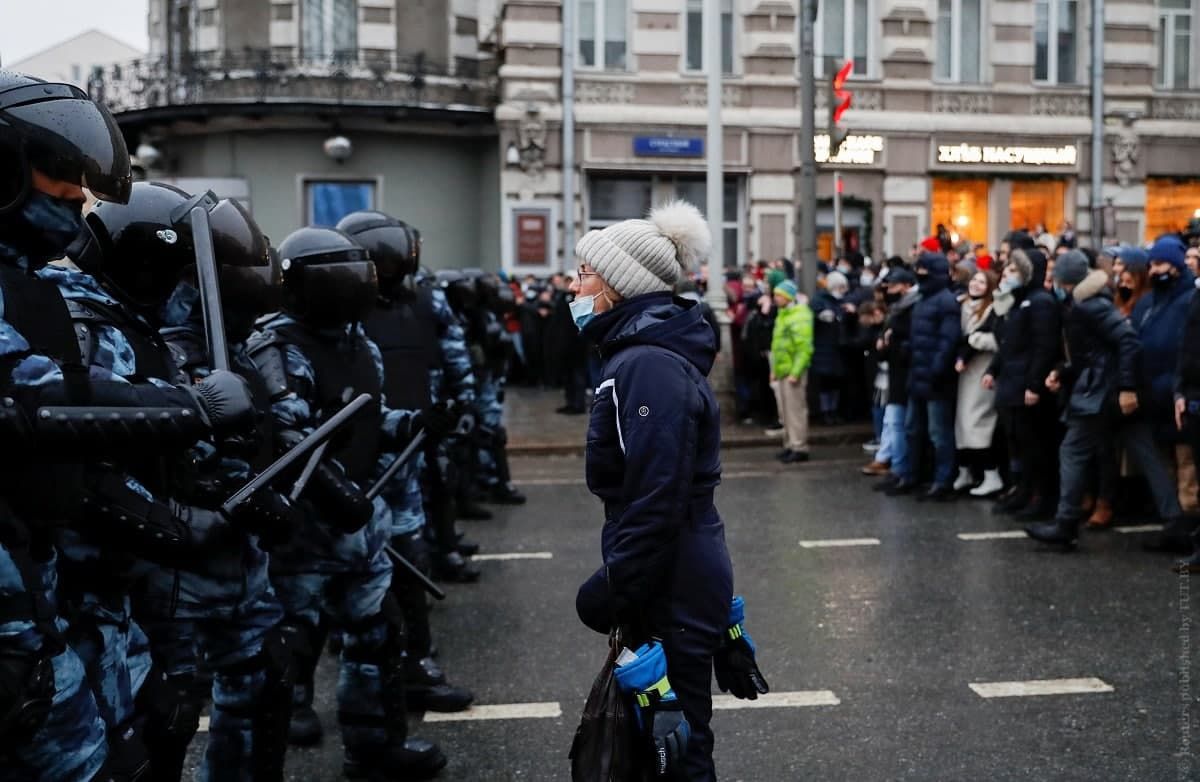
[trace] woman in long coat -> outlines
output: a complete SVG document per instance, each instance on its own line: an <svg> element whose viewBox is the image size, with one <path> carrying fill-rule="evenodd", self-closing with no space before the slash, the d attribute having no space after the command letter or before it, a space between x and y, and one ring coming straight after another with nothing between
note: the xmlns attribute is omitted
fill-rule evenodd
<svg viewBox="0 0 1200 782"><path fill-rule="evenodd" d="M997 349L997 342L994 333L997 317L993 309L993 295L997 286L997 277L989 271L979 271L969 280L967 293L962 301L962 337L955 369L960 374L955 423L956 444L959 450L959 475L953 487L958 491L969 489L972 496L983 497L994 495L1004 488L999 472L996 450L993 446L997 418L994 389L985 388L982 381Z"/></svg>

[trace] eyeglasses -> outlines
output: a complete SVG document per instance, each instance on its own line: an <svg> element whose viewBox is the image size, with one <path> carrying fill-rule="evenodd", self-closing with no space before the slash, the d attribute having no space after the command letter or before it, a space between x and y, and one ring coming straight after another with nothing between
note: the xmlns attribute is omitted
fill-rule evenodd
<svg viewBox="0 0 1200 782"><path fill-rule="evenodd" d="M588 276L599 276L597 272L591 271L585 271L584 265L580 265L577 270L577 276L581 279Z"/></svg>

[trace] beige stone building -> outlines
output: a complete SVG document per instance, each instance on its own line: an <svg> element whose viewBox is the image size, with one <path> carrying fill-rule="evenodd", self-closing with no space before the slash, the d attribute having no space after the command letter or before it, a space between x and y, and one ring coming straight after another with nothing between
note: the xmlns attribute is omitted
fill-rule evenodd
<svg viewBox="0 0 1200 782"><path fill-rule="evenodd" d="M995 247L1010 228L1043 225L1054 232L1067 220L1086 237L1090 222L1090 2L1086 0L822 0L815 30L819 78L817 128L827 125L824 59L853 61L853 106L844 121L851 135L835 161L828 161L828 137L818 135L820 245L826 254L832 243L832 169L844 174L844 241L875 257L904 252L940 223L960 237ZM561 221L574 219L577 232L643 213L652 203L677 195L704 202L705 81L701 71L700 0L577 0L576 156L577 196L571 214L562 215L561 0L500 0L497 5L501 92L495 118L499 129L502 257L506 268L537 271L575 261L561 246ZM1131 243L1183 226L1200 208L1200 0L1108 0L1106 16L1105 233ZM796 170L799 161L798 0L724 0L724 154L726 181L723 231L726 263L795 254Z"/></svg>

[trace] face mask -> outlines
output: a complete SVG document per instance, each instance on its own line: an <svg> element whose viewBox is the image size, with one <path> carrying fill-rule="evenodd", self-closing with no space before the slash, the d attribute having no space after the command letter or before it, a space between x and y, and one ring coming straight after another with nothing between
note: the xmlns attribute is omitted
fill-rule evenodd
<svg viewBox="0 0 1200 782"><path fill-rule="evenodd" d="M1132 288L1122 286L1118 288L1118 296L1122 301L1127 302L1132 299L1133 292Z"/></svg>
<svg viewBox="0 0 1200 782"><path fill-rule="evenodd" d="M1172 286L1174 282L1174 276L1169 272L1163 272L1152 276L1152 283L1156 289L1166 289Z"/></svg>
<svg viewBox="0 0 1200 782"><path fill-rule="evenodd" d="M849 277L852 270L850 266L846 265L844 266L838 266L838 271L844 275Z"/></svg>
<svg viewBox="0 0 1200 782"><path fill-rule="evenodd" d="M1056 299L1060 302L1066 302L1069 293L1058 285L1056 283L1053 287L1053 293Z"/></svg>
<svg viewBox="0 0 1200 782"><path fill-rule="evenodd" d="M578 329L582 330L595 316L594 308L596 295L590 295L588 296L576 297L569 305L570 311L573 319Z"/></svg>
<svg viewBox="0 0 1200 782"><path fill-rule="evenodd" d="M875 283L876 279L875 275L865 272L860 275L859 281L861 286L866 287L870 287Z"/></svg>
<svg viewBox="0 0 1200 782"><path fill-rule="evenodd" d="M893 292L889 291L885 293L885 301L888 303L893 304L898 302L902 299L904 294L901 292Z"/></svg>
<svg viewBox="0 0 1200 782"><path fill-rule="evenodd" d="M840 300L845 296L845 291L839 289L834 290L830 290L831 296L836 300Z"/></svg>
<svg viewBox="0 0 1200 782"><path fill-rule="evenodd" d="M999 285L1000 290L1006 293L1009 293L1022 287L1022 283L1019 279L1011 277L1005 277Z"/></svg>
<svg viewBox="0 0 1200 782"><path fill-rule="evenodd" d="M10 225L15 239L13 246L19 255L23 255L34 268L40 268L50 261L63 257L66 250L78 236L83 224L82 210L83 202L60 199L35 190L30 195L19 212L7 221Z"/></svg>

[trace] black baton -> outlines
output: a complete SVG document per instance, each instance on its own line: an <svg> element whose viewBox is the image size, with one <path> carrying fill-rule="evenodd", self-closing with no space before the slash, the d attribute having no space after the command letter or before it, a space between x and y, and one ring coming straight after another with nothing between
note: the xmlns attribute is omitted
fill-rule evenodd
<svg viewBox="0 0 1200 782"><path fill-rule="evenodd" d="M403 556L390 545L385 544L384 549L395 564L405 570L422 585L425 591L438 600L445 600L446 594L418 568Z"/></svg>

